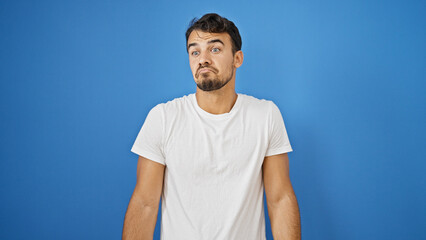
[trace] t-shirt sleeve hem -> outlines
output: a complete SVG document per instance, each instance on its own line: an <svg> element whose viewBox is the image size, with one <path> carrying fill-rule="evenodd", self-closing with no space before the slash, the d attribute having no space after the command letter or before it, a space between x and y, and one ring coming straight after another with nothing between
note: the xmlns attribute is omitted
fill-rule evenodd
<svg viewBox="0 0 426 240"><path fill-rule="evenodd" d="M150 152L139 148L134 146L131 148L131 152L132 152L148 159L155 162L159 163L163 165L166 165L164 159L156 154Z"/></svg>
<svg viewBox="0 0 426 240"><path fill-rule="evenodd" d="M267 151L265 156L270 156L284 153L291 152L293 151L291 146L289 145L284 147L273 149L271 149Z"/></svg>

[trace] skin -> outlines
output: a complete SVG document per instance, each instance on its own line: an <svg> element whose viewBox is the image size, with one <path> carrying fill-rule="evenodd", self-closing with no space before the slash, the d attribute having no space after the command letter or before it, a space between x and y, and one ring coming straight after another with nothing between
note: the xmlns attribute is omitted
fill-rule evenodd
<svg viewBox="0 0 426 240"><path fill-rule="evenodd" d="M122 236L122 240L152 240L154 233L159 208L159 204L163 187L165 165L155 162L141 156L139 156L136 174L137 176L136 185L128 205L124 221Z"/></svg>
<svg viewBox="0 0 426 240"><path fill-rule="evenodd" d="M219 89L211 91L204 91L197 86L195 95L199 106L204 110L213 114L221 114L229 112L232 108L237 98L235 90L235 77L236 69L242 65L244 56L242 51L237 51L234 55L232 52L232 43L229 34L225 33L211 33L194 30L189 36L187 48L189 55L189 63L193 76L194 80L197 85L207 81L225 82L229 79L228 83ZM200 72L200 69L209 69L212 71Z"/></svg>
<svg viewBox="0 0 426 240"><path fill-rule="evenodd" d="M229 112L232 108L238 96L235 91L235 79L236 69L242 65L244 56L242 51L232 52L232 44L230 36L226 33L209 33L195 30L189 35L187 48L189 55L189 64L197 87L196 94L198 105L204 110L212 114L221 114ZM262 167L263 178L269 214L273 236L275 240L301 240L299 209L289 175L289 161L286 153L265 157ZM163 187L165 165L150 160L141 156L138 160L136 185L128 206L124 222L122 239L152 239L154 232L161 195ZM215 90L209 90L209 86Z"/></svg>
<svg viewBox="0 0 426 240"><path fill-rule="evenodd" d="M271 156L265 157L262 167L265 192L272 233L275 240L301 240L301 230L299 209L297 199L290 180L289 169L289 161L288 154L284 153Z"/></svg>

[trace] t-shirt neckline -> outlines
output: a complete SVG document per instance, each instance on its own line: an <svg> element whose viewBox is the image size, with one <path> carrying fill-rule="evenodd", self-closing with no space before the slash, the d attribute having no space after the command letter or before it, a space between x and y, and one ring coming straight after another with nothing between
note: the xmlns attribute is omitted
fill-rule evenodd
<svg viewBox="0 0 426 240"><path fill-rule="evenodd" d="M242 100L242 94L238 93L237 92L237 97L236 101L233 106L231 110L227 113L219 114L213 114L206 111L201 108L198 104L195 93L193 93L191 98L194 106L197 111L198 112L202 115L210 119L225 119L230 117L236 113L240 107Z"/></svg>

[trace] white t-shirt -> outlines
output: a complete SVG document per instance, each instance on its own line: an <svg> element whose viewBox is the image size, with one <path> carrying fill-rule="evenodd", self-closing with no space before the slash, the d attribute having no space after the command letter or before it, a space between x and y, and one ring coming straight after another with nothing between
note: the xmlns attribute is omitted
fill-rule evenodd
<svg viewBox="0 0 426 240"><path fill-rule="evenodd" d="M271 101L257 98L239 93L236 101L230 112L222 114L211 114L199 107L194 93L164 103L158 104L150 111L130 151L156 162L166 165L162 197L161 240L266 240L263 195L262 165L264 157L292 151L282 116L277 106Z"/></svg>

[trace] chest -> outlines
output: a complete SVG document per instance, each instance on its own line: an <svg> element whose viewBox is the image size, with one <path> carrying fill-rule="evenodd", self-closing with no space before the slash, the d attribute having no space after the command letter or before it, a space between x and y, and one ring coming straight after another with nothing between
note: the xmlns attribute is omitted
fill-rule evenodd
<svg viewBox="0 0 426 240"><path fill-rule="evenodd" d="M253 170L261 167L263 157L267 147L267 130L264 125L257 122L251 122L238 118L231 121L225 121L221 122L215 121L181 121L171 129L167 141L165 154L167 166L171 172L180 175L185 174L192 179L215 179L219 177L237 178Z"/></svg>

